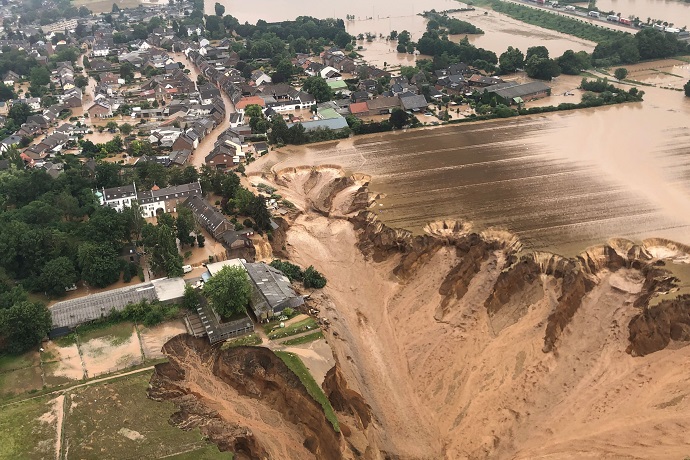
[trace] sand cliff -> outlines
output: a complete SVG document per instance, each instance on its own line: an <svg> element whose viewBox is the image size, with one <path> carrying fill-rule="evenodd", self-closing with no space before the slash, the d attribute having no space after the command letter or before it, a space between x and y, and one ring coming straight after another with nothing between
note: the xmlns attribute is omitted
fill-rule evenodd
<svg viewBox="0 0 690 460"><path fill-rule="evenodd" d="M690 356L690 296L648 305L653 295L673 289L674 280L660 259L687 260L687 248L672 242L612 240L572 258L545 253L524 253L518 239L504 230L475 231L470 223L457 221L431 222L419 236L383 225L368 206L374 199L365 176L347 176L335 167L285 169L269 176L252 176L250 181L271 183L300 210L283 219L273 238L273 252L304 266L313 265L330 280L326 288L312 296L332 325L328 338L339 366L326 377L326 393L348 428L336 439L326 432L316 448L299 452L313 456L328 444L338 445L338 452L325 451L330 456L403 459L516 458L682 458L690 453L689 374L683 369ZM283 436L272 444L262 438L275 428L249 417L247 425L256 437L238 436L245 445L257 445L257 457L284 458ZM311 422L291 432L300 443L322 430ZM280 425L297 423L283 410ZM243 404L246 396L233 394ZM232 406L232 397L222 405Z"/></svg>

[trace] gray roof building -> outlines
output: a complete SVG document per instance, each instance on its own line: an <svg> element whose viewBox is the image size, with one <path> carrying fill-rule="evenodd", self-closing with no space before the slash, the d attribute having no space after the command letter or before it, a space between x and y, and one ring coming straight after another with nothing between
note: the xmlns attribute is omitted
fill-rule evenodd
<svg viewBox="0 0 690 460"><path fill-rule="evenodd" d="M251 307L258 320L270 317L281 313L286 307L295 308L305 303L302 297L297 295L293 289L288 278L280 271L264 263L243 263L252 283Z"/></svg>

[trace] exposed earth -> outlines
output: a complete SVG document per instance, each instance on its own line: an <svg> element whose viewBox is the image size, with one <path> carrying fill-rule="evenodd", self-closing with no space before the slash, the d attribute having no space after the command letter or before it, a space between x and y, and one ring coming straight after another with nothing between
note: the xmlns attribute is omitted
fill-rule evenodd
<svg viewBox="0 0 690 460"><path fill-rule="evenodd" d="M570 259L543 252L523 252L519 240L507 232L489 229L476 234L470 222L431 222L421 237L384 226L368 209L376 198L367 190L367 176L346 176L335 167L304 167L249 177L250 183L268 182L299 209L289 214L273 237L273 252L302 266L312 265L327 277L329 285L310 300L332 324L326 335L337 362L323 384L343 429L337 434L295 378L269 350L259 348L213 349L204 342L179 335L163 347L171 363L157 366L150 394L157 399L171 399L182 408L172 421L182 427L201 426L221 449L237 451L239 458L450 458L683 458L690 453L690 403L686 365L690 356L690 296L650 304L656 293L673 292L675 281L664 266L687 260L690 248L665 240L612 240Z"/></svg>

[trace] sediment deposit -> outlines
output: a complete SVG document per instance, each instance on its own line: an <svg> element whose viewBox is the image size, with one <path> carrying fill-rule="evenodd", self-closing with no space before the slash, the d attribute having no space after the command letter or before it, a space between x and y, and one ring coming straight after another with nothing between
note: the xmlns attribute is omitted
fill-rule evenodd
<svg viewBox="0 0 690 460"><path fill-rule="evenodd" d="M590 248L572 259L544 252L523 252L519 239L502 229L474 230L470 222L446 221L427 224L424 236L388 227L378 220L366 176L344 176L336 167L291 169L249 179L270 183L300 210L286 218L274 235L273 250L303 266L313 265L329 279L327 287L311 297L331 324L328 338L339 366L327 375L324 387L346 428L338 444L327 429L302 421L289 420L266 422L250 415L270 397L241 394L234 383L224 383L211 393L194 375L209 364L205 357L188 369L191 355L173 359L170 365L186 368L180 402L193 393L227 423L246 412L242 426L250 427L252 441L272 458L298 458L288 454L316 452L294 443L323 432L317 449L336 444L342 456L406 459L521 458L684 458L690 451L690 375L685 371L690 354L690 296L648 306L655 293L674 289L674 279L664 269L663 257L683 261L685 247L664 240L647 240L640 243L618 239ZM213 365L213 379L248 379L228 373L219 375ZM165 346L174 357L178 348ZM237 367L235 372L244 373L248 367Z"/></svg>

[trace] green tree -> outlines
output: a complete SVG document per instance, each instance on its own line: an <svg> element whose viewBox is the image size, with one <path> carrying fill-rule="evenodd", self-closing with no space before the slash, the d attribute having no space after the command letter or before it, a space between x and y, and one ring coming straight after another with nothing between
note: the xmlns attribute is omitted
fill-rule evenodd
<svg viewBox="0 0 690 460"><path fill-rule="evenodd" d="M511 73L516 71L524 66L524 55L519 49L509 46L506 52L500 55L499 60L499 66L500 72L504 74Z"/></svg>
<svg viewBox="0 0 690 460"><path fill-rule="evenodd" d="M186 309L190 311L196 312L197 307L200 305L200 295L198 291L189 285L185 285L185 287L182 302L182 306Z"/></svg>
<svg viewBox="0 0 690 460"><path fill-rule="evenodd" d="M584 53L580 52L576 53L572 50L566 50L563 55L555 60L561 69L562 73L569 75L579 75L582 69L590 68L589 56L586 52Z"/></svg>
<svg viewBox="0 0 690 460"><path fill-rule="evenodd" d="M181 245L193 245L196 240L194 235L192 233L195 227L195 221L191 210L186 207L179 208L175 225L177 233L177 237L179 240Z"/></svg>
<svg viewBox="0 0 690 460"><path fill-rule="evenodd" d="M122 134L123 134L126 136L130 134L133 130L134 129L132 125L128 123L123 123L119 128Z"/></svg>
<svg viewBox="0 0 690 460"><path fill-rule="evenodd" d="M16 103L18 104L13 104L8 113L7 118L13 120L16 126L18 127L25 123L28 117L32 112L30 108L27 104L23 103Z"/></svg>
<svg viewBox="0 0 690 460"><path fill-rule="evenodd" d="M230 317L234 314L244 312L246 307L249 302L251 294L251 285L247 274L243 267L226 266L205 283L203 290L209 302L219 315L226 318Z"/></svg>
<svg viewBox="0 0 690 460"><path fill-rule="evenodd" d="M160 223L155 227L149 224L143 228L144 242L148 249L151 256L151 267L154 272L159 273L164 273L169 277L183 276L183 257L178 253L173 227L169 225Z"/></svg>
<svg viewBox="0 0 690 460"><path fill-rule="evenodd" d="M2 82L0 82L0 102L4 102L15 98L16 96L12 88L9 87Z"/></svg>
<svg viewBox="0 0 690 460"><path fill-rule="evenodd" d="M335 45L339 47L340 48L345 48L352 40L352 36L346 32L345 31L341 31L336 34L334 41Z"/></svg>
<svg viewBox="0 0 690 460"><path fill-rule="evenodd" d="M88 85L89 81L88 77L84 75L76 75L74 81L75 85L83 90Z"/></svg>
<svg viewBox="0 0 690 460"><path fill-rule="evenodd" d="M303 278L303 283L305 288L315 288L320 289L326 286L327 281L325 277L312 266L310 266L304 271Z"/></svg>
<svg viewBox="0 0 690 460"><path fill-rule="evenodd" d="M408 113L402 109L398 108L394 108L392 112L389 121L396 129L400 129L407 124L410 118Z"/></svg>
<svg viewBox="0 0 690 460"><path fill-rule="evenodd" d="M224 15L225 11L225 7L221 4L217 2L216 2L214 6L216 16L221 17Z"/></svg>
<svg viewBox="0 0 690 460"><path fill-rule="evenodd" d="M620 81L623 80L627 77L628 73L628 69L620 67L622 68L617 68L614 72L614 77Z"/></svg>
<svg viewBox="0 0 690 460"><path fill-rule="evenodd" d="M44 291L49 295L59 297L65 294L65 288L69 287L76 283L78 278L74 265L70 259L66 257L58 257L47 262L41 271L40 283Z"/></svg>
<svg viewBox="0 0 690 460"><path fill-rule="evenodd" d="M51 329L52 323L51 315L48 309L42 304L25 300L17 303L6 309L0 310L0 334L5 338L0 343L5 343L5 349L11 353L18 354L38 345Z"/></svg>
<svg viewBox="0 0 690 460"><path fill-rule="evenodd" d="M105 126L106 129L109 130L114 130L118 129L118 126L116 122L114 121L109 121Z"/></svg>
<svg viewBox="0 0 690 460"><path fill-rule="evenodd" d="M262 117L263 115L261 107L257 104L250 104L245 107L245 115L249 117Z"/></svg>
<svg viewBox="0 0 690 460"><path fill-rule="evenodd" d="M554 77L557 77L561 72L560 68L555 60L546 58L542 58L535 55L530 58L526 61L525 69L529 77L544 80L550 80Z"/></svg>
<svg viewBox="0 0 690 460"><path fill-rule="evenodd" d="M535 46L528 48L526 53L525 60L528 60L534 56L544 59L549 59L549 53L548 49L544 46Z"/></svg>
<svg viewBox="0 0 690 460"><path fill-rule="evenodd" d="M117 281L120 277L121 265L121 261L113 248L108 244L84 243L79 246L77 254L78 264L81 270L81 278L90 285L96 287L105 287Z"/></svg>
<svg viewBox="0 0 690 460"><path fill-rule="evenodd" d="M306 79L303 85L303 90L316 98L317 102L323 102L330 101L332 97L332 92L331 88L327 84L326 80L318 76L313 76Z"/></svg>
<svg viewBox="0 0 690 460"><path fill-rule="evenodd" d="M50 73L46 67L42 66L38 66L31 69L30 74L30 80L31 86L44 86L50 84Z"/></svg>

